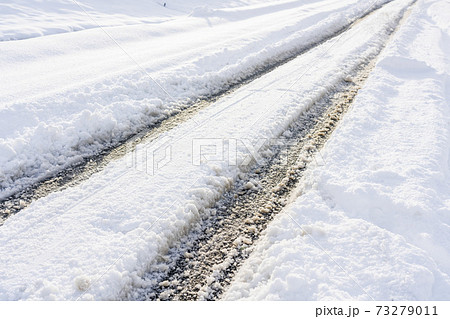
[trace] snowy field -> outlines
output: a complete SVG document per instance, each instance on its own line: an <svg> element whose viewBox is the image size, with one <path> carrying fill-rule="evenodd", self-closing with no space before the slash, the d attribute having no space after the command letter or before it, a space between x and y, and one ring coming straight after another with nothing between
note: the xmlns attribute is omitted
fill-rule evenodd
<svg viewBox="0 0 450 319"><path fill-rule="evenodd" d="M321 153L325 164L309 168L287 208L269 225L223 298L227 299L318 300L421 300L450 298L450 23L447 18L450 6L447 1L418 0L392 39L390 33L413 0L232 1L166 1L166 8L161 1L76 1L23 1L0 2L0 199L128 137L186 107L199 98L215 94L264 67L309 47L313 49L230 93L156 139L138 145L137 155L162 150L161 166L149 172L144 163L127 156L115 160L83 183L40 199L7 220L0 228L0 300L111 300L123 298L131 288L141 285L141 278L151 264L192 227L239 178L245 178L246 169L223 161L203 163L194 148L212 141L236 141L236 162L246 161L249 142L283 137L290 124L361 65L376 56L389 41L347 115ZM381 7L338 36L318 45L377 7ZM263 146L261 156L272 156Z"/></svg>

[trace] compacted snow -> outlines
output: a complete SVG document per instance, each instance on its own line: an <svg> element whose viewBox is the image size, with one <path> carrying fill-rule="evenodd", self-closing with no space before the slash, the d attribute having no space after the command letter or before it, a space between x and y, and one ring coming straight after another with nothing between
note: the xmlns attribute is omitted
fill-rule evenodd
<svg viewBox="0 0 450 319"><path fill-rule="evenodd" d="M239 272L226 295L225 299L316 300L338 299L383 300L448 300L450 296L450 47L450 3L445 1L419 0L408 18L382 56L349 112L322 152L325 165L316 167L308 172L291 205L268 227L249 258Z"/></svg>
<svg viewBox="0 0 450 319"><path fill-rule="evenodd" d="M102 171L79 185L41 198L22 211L8 219L0 229L0 244L2 251L0 262L0 299L119 299L132 285L136 286L149 264L188 231L198 219L245 170L245 166L239 169L232 162L241 163L267 139L279 137L295 119L315 101L354 71L359 65L377 54L411 0L398 0L389 3L338 37L330 40L212 104L190 119L151 142L140 145L135 153L137 163L130 163L130 156L112 162ZM116 50L110 43L101 49L82 47L76 51L73 46L99 42L101 30L89 30L18 41L4 42L13 53L29 48L29 57L22 51L23 63L37 72L28 77L19 78L22 69L9 66L8 72L18 84L7 84L2 121L9 125L18 124L17 130L2 128L2 134L11 134L3 143L4 162L0 166L6 175L18 165L17 156L21 158L20 167L27 172L27 161L36 162L36 171L42 170L43 159L47 160L47 169L53 165L52 158L61 156L64 163L73 151L72 147L82 140L93 145L112 132L131 131L169 106L168 99L146 76L131 68L126 57L105 54L91 61L105 60L104 65L88 64L89 68L79 70L67 61L78 65L98 54ZM144 52L147 45L158 40L159 60L146 62L149 71L159 69L154 75L176 99L213 91L226 81L272 56L299 45L306 45L345 24L346 18L354 20L370 7L366 1L321 1L317 2L292 2L283 5L265 4L274 7L269 10L262 5L250 7L237 13L231 9L223 11L232 16L203 18L210 10L197 10L194 16L201 15L203 19L183 18L192 25L189 32L177 19L164 26L171 34L156 36L149 42L139 36L154 29L129 34L129 30L111 29L115 36L129 41L131 52ZM62 51L49 51L47 46L70 34L70 41ZM59 73L52 69L59 64L69 69L74 83L66 79L65 69ZM219 45L209 41L214 35L224 41ZM86 74L99 74L101 79L85 79ZM260 27L268 18L275 23L265 28ZM45 77L38 69L50 68ZM18 103L16 90L20 91L23 99ZM218 151L222 146L227 150L225 155ZM27 81L31 81L29 91L25 90ZM268 152L260 152L260 156L271 156ZM202 162L205 156L211 160L207 163ZM145 55L141 55L139 62L145 61ZM259 151L268 148L267 142ZM259 24L259 29L248 30ZM33 80L41 78L35 86ZM16 139L23 144L13 144Z"/></svg>

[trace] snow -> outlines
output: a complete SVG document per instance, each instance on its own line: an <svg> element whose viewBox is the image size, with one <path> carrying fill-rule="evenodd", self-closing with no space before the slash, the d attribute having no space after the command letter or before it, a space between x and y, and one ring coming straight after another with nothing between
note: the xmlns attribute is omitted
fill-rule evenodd
<svg viewBox="0 0 450 319"><path fill-rule="evenodd" d="M40 199L7 220L0 230L1 257L0 262L0 300L119 299L134 285L139 285L141 276L151 264L196 223L239 176L245 176L246 166L238 167L235 163L249 162L250 154L271 156L267 145L260 142L279 137L311 104L353 72L356 67L376 54L404 9L411 1L397 0L388 4L335 39L330 40L219 100L151 142L143 142L135 152L111 162L100 172L78 185ZM0 43L7 53L1 60L15 59L15 67L6 65L6 73L14 79L3 83L2 98L7 106L1 109L3 123L17 128L11 131L2 126L1 134L8 135L0 145L12 160L0 164L5 176L19 167L28 175L27 163L36 163L36 176L42 174L43 157L49 172L56 166L54 157L64 163L95 148L95 143L108 142L111 134L130 132L150 122L152 111L159 115L171 108L168 97L130 62L128 57L118 56L115 45L100 41L101 30L92 29L82 31ZM269 59L298 45L303 46L337 30L347 23L346 19L354 20L369 7L366 1L320 1L276 6L272 3L253 4L244 15L241 9L223 9L227 12L241 11L231 25L220 18L200 19L191 16L173 20L158 27L115 27L108 30L132 52L141 53L134 56L177 101L211 92ZM94 141L79 153L70 148L74 145L86 145L90 139ZM98 73L100 78L86 80L85 75ZM15 90L21 93L21 101L16 100ZM273 6L279 10L266 10L263 6ZM155 38L145 39L144 34L153 34ZM220 44L210 41L214 38L221 38ZM156 49L147 54L150 43ZM267 18L275 22L267 27ZM25 78L23 71L33 71ZM156 59L145 63L151 55ZM14 151L20 159L14 159Z"/></svg>
<svg viewBox="0 0 450 319"><path fill-rule="evenodd" d="M321 153L326 164L310 169L288 207L269 226L256 245L250 257L239 271L224 299L231 300L448 300L450 296L450 115L450 59L450 23L447 16L450 6L446 1L418 0L409 17L385 50L352 107Z"/></svg>
<svg viewBox="0 0 450 319"><path fill-rule="evenodd" d="M286 1L210 1L206 9L202 1L171 1L166 8L156 1L146 1L144 5L137 1L82 1L86 14L72 1L27 1L1 3L0 17L4 24L0 26L4 41L0 41L0 67L2 71L0 85L0 198L4 198L19 190L60 170L123 140L190 104L198 98L216 93L270 63L274 63L335 33L362 15L370 6L369 2L360 0ZM388 0L379 0L380 5Z"/></svg>
<svg viewBox="0 0 450 319"><path fill-rule="evenodd" d="M0 41L19 40L35 37L83 30L98 27L98 25L105 27L142 24L159 24L181 16L192 15L196 12L203 10L211 12L224 7L228 9L237 9L244 4L251 7L254 2L257 6L259 2L254 0L238 1L213 1L209 0L206 6L203 1L190 0L186 5L186 1L176 0L170 1L169 5L163 6L164 1L152 1L130 0L126 1L114 0L105 1L101 0L21 0L12 2L4 0L0 5Z"/></svg>

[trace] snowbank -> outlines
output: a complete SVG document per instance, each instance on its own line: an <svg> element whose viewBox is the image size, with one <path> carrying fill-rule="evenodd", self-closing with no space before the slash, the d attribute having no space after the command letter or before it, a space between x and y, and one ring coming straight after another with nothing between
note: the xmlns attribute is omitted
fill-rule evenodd
<svg viewBox="0 0 450 319"><path fill-rule="evenodd" d="M214 1L205 9L196 9L197 1L191 2L171 1L166 8L150 0L142 7L138 1L124 2L114 1L113 5L99 0L83 2L89 13L88 17L71 2L29 0L12 4L3 4L2 19L8 23L15 20L13 38L43 34L53 34L19 41L0 41L0 68L2 72L0 81L0 199L14 192L112 144L116 143L168 116L200 97L216 93L264 67L331 35L359 17L369 8L369 2L360 0L330 1L288 1L269 2L252 0L224 2ZM80 21L82 31L57 33L62 30L54 25L71 24L65 21ZM100 29L92 24L91 16L107 26ZM378 0L379 5L388 0ZM7 32L4 24L0 29Z"/></svg>
<svg viewBox="0 0 450 319"><path fill-rule="evenodd" d="M225 298L234 299L358 300L448 300L450 296L450 156L450 23L446 16L450 6L446 1L419 0L408 19L385 51L343 122L328 143L322 153L326 164L309 171L298 190L299 196L267 229L250 257L239 272Z"/></svg>

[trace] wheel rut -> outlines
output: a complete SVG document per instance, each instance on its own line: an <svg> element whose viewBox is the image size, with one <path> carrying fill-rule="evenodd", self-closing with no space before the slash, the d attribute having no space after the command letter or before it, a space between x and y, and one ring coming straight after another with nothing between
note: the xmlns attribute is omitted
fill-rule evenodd
<svg viewBox="0 0 450 319"><path fill-rule="evenodd" d="M133 289L124 295L124 299L131 300L218 300L230 284L236 272L252 251L253 246L269 223L286 205L292 192L298 185L305 171L311 163L318 165L326 165L321 156L320 151L327 141L352 103L376 62L377 57L389 40L389 38L372 59L360 65L333 90L316 102L297 119L281 137L287 142L273 147L271 151L274 155L263 163L258 163L233 186L216 204L213 208L208 209L194 229L177 243L166 253L160 255ZM397 28L409 13L410 9L404 11L403 17L398 20ZM391 35L397 30L390 30Z"/></svg>
<svg viewBox="0 0 450 319"><path fill-rule="evenodd" d="M342 83L339 91L320 100L285 132L286 144L275 147L272 150L276 155L262 165L255 167L227 193L223 197L213 208L207 210L198 226L178 244L169 250L168 254L159 256L159 261L152 265L141 284L144 288L137 288L128 298L138 300L213 300L218 298L230 283L235 272L251 252L253 244L270 222L286 205L291 192L295 189L305 170L312 161L322 165L320 151L355 97L372 64L364 66L353 78Z"/></svg>

